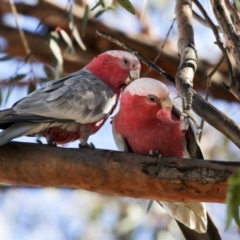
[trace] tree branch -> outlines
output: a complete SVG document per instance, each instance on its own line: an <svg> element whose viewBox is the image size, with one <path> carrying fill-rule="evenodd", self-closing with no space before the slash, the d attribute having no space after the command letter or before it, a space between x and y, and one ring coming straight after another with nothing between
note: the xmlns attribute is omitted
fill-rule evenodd
<svg viewBox="0 0 240 240"><path fill-rule="evenodd" d="M192 0L177 0L175 10L176 14L176 18L178 26L178 51L181 58L178 70L176 74L175 79L176 88L181 96L182 98L182 108L183 110L180 118L181 122L181 129L186 130L188 126L187 118L190 117L198 128L199 125L193 116L191 116L190 112L192 105L192 98L193 94L192 90L193 86L193 80L197 67L197 55L194 42L194 32L192 24Z"/></svg>
<svg viewBox="0 0 240 240"><path fill-rule="evenodd" d="M22 143L12 142L0 147L0 182L8 183L16 185L20 185L40 187L45 186L79 188L106 194L159 200L170 201L186 201L225 202L227 187L227 178L236 171L238 165L240 167L240 162L233 162L211 161L191 159L162 158L158 162L155 157L128 153L124 153L107 150L73 149L67 149L38 144Z"/></svg>
<svg viewBox="0 0 240 240"><path fill-rule="evenodd" d="M210 24L207 20L202 17L197 13L193 10L192 12L193 14L193 18L201 24L206 27L211 28ZM221 28L220 30L219 26L215 26L218 31L221 32ZM194 3L197 1L193 0Z"/></svg>

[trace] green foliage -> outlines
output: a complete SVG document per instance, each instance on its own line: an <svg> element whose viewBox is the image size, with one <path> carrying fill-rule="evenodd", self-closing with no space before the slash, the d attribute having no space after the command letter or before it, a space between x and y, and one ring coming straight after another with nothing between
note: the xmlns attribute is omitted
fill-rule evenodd
<svg viewBox="0 0 240 240"><path fill-rule="evenodd" d="M132 3L128 0L118 0L119 4L129 12L133 14L134 15L135 15L135 11L133 6Z"/></svg>
<svg viewBox="0 0 240 240"><path fill-rule="evenodd" d="M82 36L86 35L85 34L85 32L86 28L89 15L90 11L89 5L87 4L85 8L84 17L83 16L82 26L82 30L81 28L82 32Z"/></svg>
<svg viewBox="0 0 240 240"><path fill-rule="evenodd" d="M52 69L50 68L52 67L47 66L49 65L44 64L44 71L47 77L47 79L51 80L52 79L54 78Z"/></svg>
<svg viewBox="0 0 240 240"><path fill-rule="evenodd" d="M28 94L29 94L36 90L36 85L32 84L29 84L28 87Z"/></svg>
<svg viewBox="0 0 240 240"><path fill-rule="evenodd" d="M50 34L49 46L54 56L55 64L56 75L55 76L56 79L61 77L63 73L63 60L61 50L58 44L59 36L57 32L53 31Z"/></svg>
<svg viewBox="0 0 240 240"><path fill-rule="evenodd" d="M77 28L75 24L73 15L72 10L72 5L70 5L70 8L68 14L69 12L69 28L71 29L72 33L72 35L81 48L82 48L85 52L86 48L81 38Z"/></svg>
<svg viewBox="0 0 240 240"><path fill-rule="evenodd" d="M95 6L91 8L90 11L92 11L98 7L99 6L100 6L104 7L104 0L100 0L95 4L97 5L93 5Z"/></svg>
<svg viewBox="0 0 240 240"><path fill-rule="evenodd" d="M238 169L237 173L233 176L228 179L229 186L227 194L227 214L226 225L226 229L228 229L231 223L231 222L233 218L239 227L240 229L240 214L239 210L240 198L240 169Z"/></svg>
<svg viewBox="0 0 240 240"><path fill-rule="evenodd" d="M235 7L238 11L239 13L240 11L240 0L235 0L234 3Z"/></svg>
<svg viewBox="0 0 240 240"><path fill-rule="evenodd" d="M67 45L70 50L72 54L75 54L75 50L73 45L72 40L66 31L62 29L60 29L59 32L61 35L63 39Z"/></svg>
<svg viewBox="0 0 240 240"><path fill-rule="evenodd" d="M114 6L112 6L112 1L110 0L100 0L100 2L99 0L95 6L94 4L94 7L89 10L92 11L98 7L100 7L100 10L93 16L96 18L98 17L103 13L108 10L115 10Z"/></svg>
<svg viewBox="0 0 240 240"><path fill-rule="evenodd" d="M13 77L11 77L10 81L15 82L20 80L24 78L27 74L18 74Z"/></svg>

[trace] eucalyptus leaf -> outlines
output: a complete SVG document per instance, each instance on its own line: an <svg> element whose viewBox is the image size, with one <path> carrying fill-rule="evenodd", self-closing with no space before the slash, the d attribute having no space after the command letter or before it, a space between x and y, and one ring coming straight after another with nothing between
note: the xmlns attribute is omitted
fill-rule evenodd
<svg viewBox="0 0 240 240"><path fill-rule="evenodd" d="M240 190L239 192L240 186L240 169L239 169L236 174L228 179L229 186L227 194L227 217L225 226L227 230L228 229L231 223L232 219L234 219L240 229L240 213L239 209L240 197Z"/></svg>
<svg viewBox="0 0 240 240"><path fill-rule="evenodd" d="M30 83L28 86L28 94L29 94L36 90L36 85Z"/></svg>
<svg viewBox="0 0 240 240"><path fill-rule="evenodd" d="M49 66L45 64L44 67L44 71L46 75L48 80L54 79L53 78L53 72L51 68L50 66L49 68Z"/></svg>
<svg viewBox="0 0 240 240"><path fill-rule="evenodd" d="M61 50L56 39L56 34L55 36L54 32L51 32L50 37L49 46L55 58L55 68L56 72L55 77L56 79L61 77L63 74L63 60Z"/></svg>
<svg viewBox="0 0 240 240"><path fill-rule="evenodd" d="M72 40L66 31L62 29L59 30L59 31L63 39L66 43L71 51L72 54L76 53L75 52L74 46L73 45Z"/></svg>
<svg viewBox="0 0 240 240"><path fill-rule="evenodd" d="M134 15L135 15L135 11L133 6L131 2L128 0L118 0L118 3L129 12L133 14Z"/></svg>
<svg viewBox="0 0 240 240"><path fill-rule="evenodd" d="M85 10L82 22L82 29L81 33L82 31L82 36L86 35L85 34L85 32L89 16L90 10L88 3L85 8Z"/></svg>
<svg viewBox="0 0 240 240"><path fill-rule="evenodd" d="M78 31L77 27L70 22L69 25L69 26L72 31L73 36L74 38L82 49L85 51L86 49L86 47L83 42Z"/></svg>
<svg viewBox="0 0 240 240"><path fill-rule="evenodd" d="M14 81L12 82L18 81L24 78L27 74L18 74L13 77L11 77L10 81Z"/></svg>
<svg viewBox="0 0 240 240"><path fill-rule="evenodd" d="M92 11L98 7L98 6L103 5L103 0L99 0L96 4L97 5L93 5L95 6L89 10Z"/></svg>

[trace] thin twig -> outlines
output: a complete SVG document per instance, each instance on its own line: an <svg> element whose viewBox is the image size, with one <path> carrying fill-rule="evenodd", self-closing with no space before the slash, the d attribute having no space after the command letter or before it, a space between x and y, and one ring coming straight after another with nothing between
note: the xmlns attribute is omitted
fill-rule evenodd
<svg viewBox="0 0 240 240"><path fill-rule="evenodd" d="M9 3L11 7L12 11L13 12L16 25L19 32L20 37L24 47L27 55L31 53L31 51L28 43L24 33L20 27L19 24L18 13L15 5L13 1L14 0L9 0Z"/></svg>
<svg viewBox="0 0 240 240"><path fill-rule="evenodd" d="M139 53L137 51L126 44L125 44L112 36L102 31L96 31L96 33L97 35L105 38L113 42L119 46L120 46L126 50L130 52L134 55L141 61L149 67L151 68L160 74L160 75L174 84L175 84L175 79L169 75L163 70L158 66L154 64L151 60L147 59L146 57Z"/></svg>
<svg viewBox="0 0 240 240"><path fill-rule="evenodd" d="M160 50L155 58L154 57L153 63L157 63L156 62L159 58L161 54L162 53L165 46L169 37L171 31L176 20L176 18L174 18L170 26L170 28L169 28L163 43L160 49ZM153 69L149 68L147 72L143 74L143 76L147 76L151 71Z"/></svg>
<svg viewBox="0 0 240 240"><path fill-rule="evenodd" d="M217 64L214 68L209 74L206 78L207 78L207 82L206 91L205 100L208 101L209 96L210 92L211 80L213 76L219 68L223 62L224 61L224 57L223 55ZM199 134L199 141L201 141L202 134L204 125L204 120L202 117L200 125L201 132L200 130Z"/></svg>
<svg viewBox="0 0 240 240"><path fill-rule="evenodd" d="M193 14L193 18L201 24L206 27L211 28L211 27L208 21L202 17L197 13L193 10L192 12ZM215 24L216 29L217 27L218 32L222 32L222 31L219 26L216 26Z"/></svg>

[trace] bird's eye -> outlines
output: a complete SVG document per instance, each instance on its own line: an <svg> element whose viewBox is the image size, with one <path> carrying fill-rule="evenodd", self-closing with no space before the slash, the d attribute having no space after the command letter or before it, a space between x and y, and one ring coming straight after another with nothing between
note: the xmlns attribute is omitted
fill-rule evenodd
<svg viewBox="0 0 240 240"><path fill-rule="evenodd" d="M123 59L123 63L126 65L129 65L129 60L127 59Z"/></svg>
<svg viewBox="0 0 240 240"><path fill-rule="evenodd" d="M156 103L158 100L158 98L154 95L148 95L147 98L148 101L152 103Z"/></svg>

